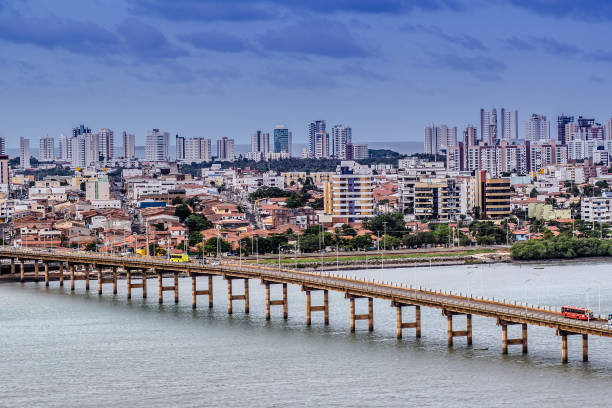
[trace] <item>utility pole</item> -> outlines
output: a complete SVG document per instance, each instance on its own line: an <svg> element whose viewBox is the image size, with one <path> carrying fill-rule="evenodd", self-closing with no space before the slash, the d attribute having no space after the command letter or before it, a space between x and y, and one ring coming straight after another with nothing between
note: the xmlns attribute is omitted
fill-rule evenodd
<svg viewBox="0 0 612 408"><path fill-rule="evenodd" d="M384 259L386 247L386 233L387 221L383 222L384 227L383 244L383 251L381 259L381 268L384 269Z"/></svg>
<svg viewBox="0 0 612 408"><path fill-rule="evenodd" d="M147 257L150 256L149 251L150 253L149 246L149 225L147 220L145 225L146 243L146 255Z"/></svg>

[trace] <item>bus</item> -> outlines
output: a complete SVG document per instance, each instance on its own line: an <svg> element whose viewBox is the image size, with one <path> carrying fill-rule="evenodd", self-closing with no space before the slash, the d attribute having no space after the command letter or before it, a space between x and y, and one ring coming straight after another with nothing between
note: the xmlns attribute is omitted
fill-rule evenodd
<svg viewBox="0 0 612 408"><path fill-rule="evenodd" d="M587 309L567 306L563 306L561 309L561 313L564 318L576 319L581 320L589 320L593 319L593 314L591 310Z"/></svg>
<svg viewBox="0 0 612 408"><path fill-rule="evenodd" d="M171 254L170 259L173 262L189 262L189 256L186 254Z"/></svg>

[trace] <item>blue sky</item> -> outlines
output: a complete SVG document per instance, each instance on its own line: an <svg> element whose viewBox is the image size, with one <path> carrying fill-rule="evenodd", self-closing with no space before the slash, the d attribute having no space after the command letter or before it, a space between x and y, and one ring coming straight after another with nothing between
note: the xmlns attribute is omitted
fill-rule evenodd
<svg viewBox="0 0 612 408"><path fill-rule="evenodd" d="M610 73L612 66L612 1L597 0L221 0L31 0L17 1L0 0L0 136L6 137L9 148L17 146L20 135L36 141L46 133L55 137L82 122L93 128L109 127L119 134L124 130L137 134L137 144L142 144L146 130L155 127L189 137L234 137L238 143L248 143L250 133L258 129L269 131L277 124L287 124L294 133L294 142L303 142L308 121L323 118L331 125L341 123L353 126L353 138L359 141L422 141L423 127L432 122L463 127L469 123L477 124L480 107L519 109L520 133L529 113L543 113L553 119L558 113L582 114L604 121L612 116Z"/></svg>

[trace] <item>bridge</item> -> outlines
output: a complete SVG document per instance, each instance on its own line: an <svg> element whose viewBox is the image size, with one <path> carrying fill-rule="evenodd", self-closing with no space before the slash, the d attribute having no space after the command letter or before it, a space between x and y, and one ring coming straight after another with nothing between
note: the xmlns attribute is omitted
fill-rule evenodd
<svg viewBox="0 0 612 408"><path fill-rule="evenodd" d="M368 331L374 331L373 298L388 300L397 313L397 338L401 338L405 329L415 329L416 338L421 336L421 307L438 308L447 319L447 346L452 347L454 337L466 337L468 345L472 345L472 315L494 318L501 329L502 353L508 354L508 346L521 345L523 354L528 352L527 332L529 324L556 329L556 334L562 338L562 363L568 363L567 335L581 335L583 361L588 361L588 335L612 337L612 328L602 319L583 321L563 318L560 312L552 309L446 292L356 279L328 274L246 264L240 265L236 263L204 264L193 262L180 263L158 258L144 257L116 256L85 252L40 250L6 247L0 247L0 259L10 263L11 273L21 281L43 279L47 287L51 280L59 280L59 285L63 286L66 279L70 281L71 290L75 290L75 280L85 280L85 290L90 291L90 280L96 280L98 293L102 295L105 284L112 284L113 293L117 293L118 280L125 278L128 300L132 297L132 289L141 289L142 296L146 298L149 279L157 279L158 299L160 305L164 300L164 291L173 292L175 304L179 301L179 276L189 276L192 280L192 307L196 309L198 296L207 296L209 307L213 308L213 276L223 277L227 284L227 313L232 314L235 301L243 301L244 313L249 313L249 280L259 280L265 287L265 305L266 319L270 319L271 306L282 306L284 319L288 318L287 285L298 285L305 292L306 312L306 324L310 326L313 312L322 312L325 325L329 324L328 291L342 292L350 304L350 330L355 332L355 323L359 320L368 320ZM315 291L323 291L323 305L312 305L310 293ZM508 326L521 325L521 337L508 339ZM271 285L282 285L282 298L271 300ZM414 308L414 321L404 322L402 310L405 308ZM356 314L356 302L359 298L367 301L367 312ZM465 330L456 330L453 318L465 315ZM241 294L234 293L234 281L242 281L244 289ZM198 288L198 278L207 278L207 285L205 289ZM165 287L163 277L173 277L173 284ZM16 267L21 270L17 276Z"/></svg>

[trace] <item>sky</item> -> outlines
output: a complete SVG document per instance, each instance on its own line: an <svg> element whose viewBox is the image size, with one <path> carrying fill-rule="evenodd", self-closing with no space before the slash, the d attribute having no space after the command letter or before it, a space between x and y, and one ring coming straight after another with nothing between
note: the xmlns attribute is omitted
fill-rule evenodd
<svg viewBox="0 0 612 408"><path fill-rule="evenodd" d="M561 113L594 117L601 123L611 118L612 18L612 0L152 0L0 0L0 136L6 138L7 147L17 147L20 135L31 139L33 147L46 134L56 138L82 122L93 129L112 128L118 136L125 130L136 135L137 144L143 144L146 130L155 128L188 137L233 138L239 143L248 143L254 130L272 131L274 125L286 124L293 133L294 143L304 142L308 122L315 119L352 126L354 141L423 141L423 128L431 123L457 126L460 132L468 124L479 125L479 108L502 108L519 110L519 137L530 114L545 114L553 121Z"/></svg>

